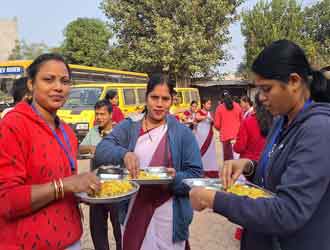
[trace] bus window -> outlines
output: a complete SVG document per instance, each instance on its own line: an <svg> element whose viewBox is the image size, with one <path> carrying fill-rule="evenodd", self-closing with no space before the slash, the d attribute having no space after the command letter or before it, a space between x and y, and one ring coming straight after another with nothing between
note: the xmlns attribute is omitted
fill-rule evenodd
<svg viewBox="0 0 330 250"><path fill-rule="evenodd" d="M64 107L77 106L94 106L99 99L103 90L103 88L94 88L90 87L92 88L72 88L68 99L64 106Z"/></svg>
<svg viewBox="0 0 330 250"><path fill-rule="evenodd" d="M189 92L191 91L185 91L183 92L184 100L185 105L186 104L190 104L191 100L190 97L190 93Z"/></svg>
<svg viewBox="0 0 330 250"><path fill-rule="evenodd" d="M198 91L194 90L191 92L191 101L195 101L199 103L200 101L200 100L199 96Z"/></svg>
<svg viewBox="0 0 330 250"><path fill-rule="evenodd" d="M136 103L136 98L134 89L123 89L124 101L125 105L135 105Z"/></svg>
<svg viewBox="0 0 330 250"><path fill-rule="evenodd" d="M178 104L182 104L183 102L183 96L181 91L179 92L178 90L176 97L178 101Z"/></svg>
<svg viewBox="0 0 330 250"><path fill-rule="evenodd" d="M145 88L138 88L137 91L138 98L138 102L140 105L144 105L145 104L145 100L146 90Z"/></svg>

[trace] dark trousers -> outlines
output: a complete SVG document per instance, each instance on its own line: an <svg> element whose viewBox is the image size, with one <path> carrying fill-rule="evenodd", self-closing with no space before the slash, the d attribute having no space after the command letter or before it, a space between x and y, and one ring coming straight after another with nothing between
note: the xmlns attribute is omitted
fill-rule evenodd
<svg viewBox="0 0 330 250"><path fill-rule="evenodd" d="M223 158L224 161L228 160L232 160L233 158L233 147L231 143L230 144L230 140L228 140L223 142L223 151L224 157L223 155L224 160Z"/></svg>
<svg viewBox="0 0 330 250"><path fill-rule="evenodd" d="M94 205L90 206L90 229L93 243L96 250L110 250L108 236L108 216L110 212L110 218L112 225L113 229L113 233L116 243L116 250L122 250L121 241L121 229L118 216L118 208L116 204L110 205Z"/></svg>

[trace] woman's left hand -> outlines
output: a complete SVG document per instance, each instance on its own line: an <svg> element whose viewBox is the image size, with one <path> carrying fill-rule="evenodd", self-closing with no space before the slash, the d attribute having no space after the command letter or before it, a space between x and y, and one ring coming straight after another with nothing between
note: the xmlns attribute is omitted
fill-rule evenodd
<svg viewBox="0 0 330 250"><path fill-rule="evenodd" d="M176 170L173 168L167 168L167 174L173 178L175 178L176 174Z"/></svg>
<svg viewBox="0 0 330 250"><path fill-rule="evenodd" d="M194 210L199 211L201 211L207 208L213 208L214 197L215 197L216 192L212 190L208 190L204 188L200 187L196 187L192 188L189 194L190 196L190 201L192 206Z"/></svg>

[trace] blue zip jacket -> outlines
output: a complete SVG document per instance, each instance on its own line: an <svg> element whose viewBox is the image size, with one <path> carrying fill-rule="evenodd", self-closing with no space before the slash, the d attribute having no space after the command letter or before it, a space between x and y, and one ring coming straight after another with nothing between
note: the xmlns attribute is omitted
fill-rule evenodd
<svg viewBox="0 0 330 250"><path fill-rule="evenodd" d="M189 128L181 124L172 116L168 114L167 118L168 132L167 134L174 168L176 169L176 176L170 188L173 193L173 240L174 242L187 240L189 235L188 229L193 217L193 211L189 199L189 187L182 183L182 180L188 178L197 178L202 177L202 162L199 148L194 136ZM96 166L111 164L114 165L123 165L123 158L127 152L133 152L141 129L141 120L137 121L128 118L115 127L110 134L99 143L96 149L95 160Z"/></svg>
<svg viewBox="0 0 330 250"><path fill-rule="evenodd" d="M330 149L329 145L330 139L330 104L313 103L303 112L299 113L292 123L283 132L269 160L265 177L265 188L277 194L272 198L261 198L254 200L247 197L241 197L224 193L217 192L214 203L214 211L225 216L233 222L243 226L245 230L241 244L241 250L266 250L270 249L293 250L326 250L330 249L330 239L329 235L330 221ZM254 182L260 185L262 176L261 169L258 167ZM275 129L271 130L268 139L272 137ZM272 128L277 126L277 120Z"/></svg>

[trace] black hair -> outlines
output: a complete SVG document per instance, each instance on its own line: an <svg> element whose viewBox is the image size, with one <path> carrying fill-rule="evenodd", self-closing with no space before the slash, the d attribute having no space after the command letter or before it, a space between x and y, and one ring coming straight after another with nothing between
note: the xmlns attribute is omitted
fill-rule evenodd
<svg viewBox="0 0 330 250"><path fill-rule="evenodd" d="M250 106L253 106L253 103L251 99L249 98L251 97L246 96L242 96L240 100L244 102L249 103Z"/></svg>
<svg viewBox="0 0 330 250"><path fill-rule="evenodd" d="M205 97L207 98L203 98L201 101L201 104L202 106L208 102L209 101L211 101L211 98L209 97Z"/></svg>
<svg viewBox="0 0 330 250"><path fill-rule="evenodd" d="M14 104L16 104L22 100L29 92L29 90L27 86L27 82L28 78L26 77L22 77L20 78L15 80L13 84L13 86L11 90L11 95L12 95L14 100Z"/></svg>
<svg viewBox="0 0 330 250"><path fill-rule="evenodd" d="M197 101L193 100L192 102L191 100L190 106L192 106L194 104L198 105Z"/></svg>
<svg viewBox="0 0 330 250"><path fill-rule="evenodd" d="M67 69L69 74L69 78L71 79L72 74L69 66L65 61L63 57L59 54L53 53L46 53L39 56L31 63L27 69L27 73L28 79L32 80L34 83L36 76L40 70L41 66L47 62L53 60L61 62L65 65Z"/></svg>
<svg viewBox="0 0 330 250"><path fill-rule="evenodd" d="M329 82L320 71L311 69L310 65L304 52L298 45L288 40L279 40L274 42L264 49L258 56L253 63L252 67L252 71L264 78L269 79L278 80L286 84L287 84L291 73L296 73L301 77L311 93L311 97L314 101L323 102L330 102L330 86Z"/></svg>
<svg viewBox="0 0 330 250"><path fill-rule="evenodd" d="M112 104L106 99L101 100L97 101L94 107L95 110L99 109L103 107L107 107L107 109L109 113L112 113L113 109Z"/></svg>
<svg viewBox="0 0 330 250"><path fill-rule="evenodd" d="M111 90L107 91L105 98L105 99L110 100L112 100L115 96L119 95L118 94L116 90Z"/></svg>
<svg viewBox="0 0 330 250"><path fill-rule="evenodd" d="M261 134L265 137L267 136L270 129L272 125L273 120L273 116L272 115L264 106L260 100L260 93L258 92L255 96L255 110L256 116L260 129Z"/></svg>
<svg viewBox="0 0 330 250"><path fill-rule="evenodd" d="M223 94L223 102L227 110L233 110L234 104L233 106L233 101L231 95L230 96L229 92L225 91Z"/></svg>
<svg viewBox="0 0 330 250"><path fill-rule="evenodd" d="M172 98L177 92L174 90L174 86L170 81L168 76L164 74L159 73L153 74L152 74L149 79L147 86L146 95L146 97L152 92L157 85L162 85L164 84L168 86L170 95L171 95Z"/></svg>
<svg viewBox="0 0 330 250"><path fill-rule="evenodd" d="M174 89L174 84L170 83L169 77L167 75L160 73L153 73L149 78L148 85L147 83L147 88L145 97L147 100L147 98L151 91L152 92L157 85L161 85L164 84L168 86L171 97L173 98L173 96L177 95L177 93ZM145 105L143 110L142 113L147 114L147 106Z"/></svg>

